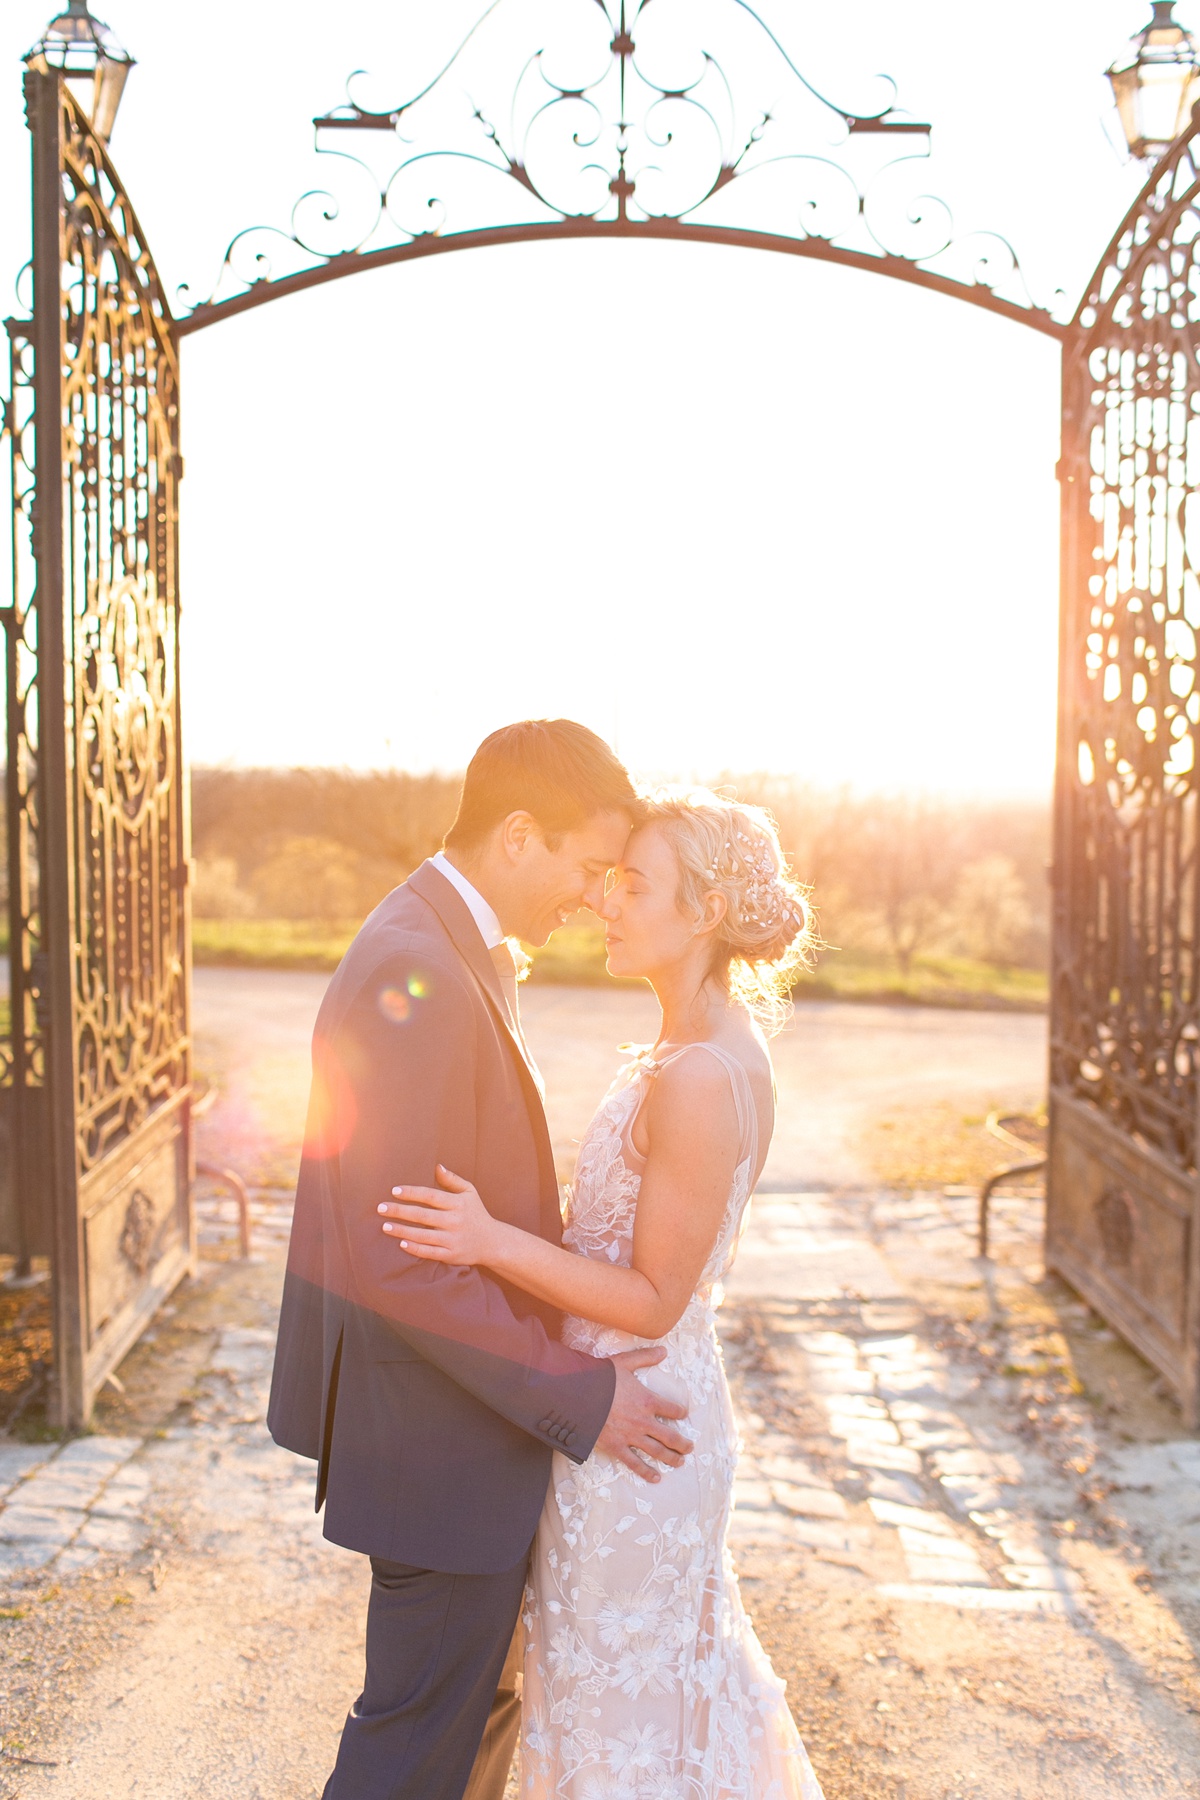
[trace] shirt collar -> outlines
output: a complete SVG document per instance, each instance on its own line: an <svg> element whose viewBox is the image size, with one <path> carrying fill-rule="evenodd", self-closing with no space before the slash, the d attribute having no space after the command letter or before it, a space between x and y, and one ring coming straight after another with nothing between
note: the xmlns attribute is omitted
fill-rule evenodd
<svg viewBox="0 0 1200 1800"><path fill-rule="evenodd" d="M467 878L449 860L443 851L438 851L429 860L457 891L468 908L479 930L487 948L491 950L506 940L495 911Z"/></svg>

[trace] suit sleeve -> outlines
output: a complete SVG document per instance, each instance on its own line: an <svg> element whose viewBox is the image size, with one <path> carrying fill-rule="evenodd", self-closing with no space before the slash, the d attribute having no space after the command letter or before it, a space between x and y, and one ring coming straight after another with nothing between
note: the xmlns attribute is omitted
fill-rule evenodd
<svg viewBox="0 0 1200 1800"><path fill-rule="evenodd" d="M405 956L392 956L362 984L329 1042L315 1044L314 1052L335 1142L326 1147L340 1158L341 1211L351 1276L359 1301L391 1325L421 1355L508 1421L579 1463L587 1459L610 1409L615 1385L614 1364L576 1352L549 1336L540 1318L515 1315L502 1287L483 1270L415 1259L381 1231L377 1206L401 1182L433 1186L438 1162L476 1181L476 1018L472 1002L457 974Z"/></svg>

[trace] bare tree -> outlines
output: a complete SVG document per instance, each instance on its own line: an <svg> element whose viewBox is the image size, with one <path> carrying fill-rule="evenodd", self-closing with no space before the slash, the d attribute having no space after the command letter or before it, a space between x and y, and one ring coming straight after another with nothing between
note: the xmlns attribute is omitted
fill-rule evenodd
<svg viewBox="0 0 1200 1800"><path fill-rule="evenodd" d="M1032 915L1026 888L1011 857L995 854L970 863L961 871L956 886L953 909L956 926L969 953L999 968L1012 968L1028 957Z"/></svg>

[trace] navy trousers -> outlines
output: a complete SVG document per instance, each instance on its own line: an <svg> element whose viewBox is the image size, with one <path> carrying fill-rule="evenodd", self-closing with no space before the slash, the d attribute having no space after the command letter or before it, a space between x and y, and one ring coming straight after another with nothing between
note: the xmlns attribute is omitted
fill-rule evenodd
<svg viewBox="0 0 1200 1800"><path fill-rule="evenodd" d="M526 1559L502 1574L450 1575L371 1557L372 1583L368 1608L364 1688L346 1718L335 1767L324 1789L324 1800L463 1800L498 1691L520 1609L527 1569Z"/></svg>

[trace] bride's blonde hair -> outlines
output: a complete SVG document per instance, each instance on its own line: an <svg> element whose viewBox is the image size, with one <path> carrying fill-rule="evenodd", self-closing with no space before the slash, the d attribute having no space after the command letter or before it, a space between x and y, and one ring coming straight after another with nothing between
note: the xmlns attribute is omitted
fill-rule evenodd
<svg viewBox="0 0 1200 1800"><path fill-rule="evenodd" d="M680 870L678 904L700 919L707 895L720 892L726 902L726 912L715 934L712 972L767 1031L779 1031L788 1016L790 991L801 969L808 966L817 941L809 895L787 866L775 820L764 808L724 797L706 789L662 788L646 797L640 824L660 826L672 844Z"/></svg>

